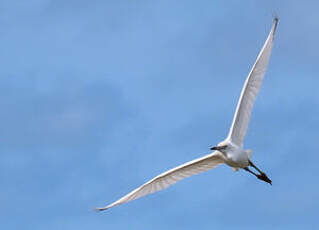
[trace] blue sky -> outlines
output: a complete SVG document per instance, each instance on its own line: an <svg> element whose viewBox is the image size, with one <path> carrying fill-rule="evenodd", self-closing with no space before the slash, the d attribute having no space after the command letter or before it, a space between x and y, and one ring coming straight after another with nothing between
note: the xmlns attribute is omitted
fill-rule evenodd
<svg viewBox="0 0 319 230"><path fill-rule="evenodd" d="M0 104L2 109L0 115L0 205L1 226L5 229L230 229L313 229L318 226L319 188L317 173L319 157L317 152L319 112L318 46L319 32L318 1L271 0L267 1L174 1L128 1L0 0ZM253 149L253 161L273 179L273 187L242 171L235 173L226 166L186 179L168 189L101 213L92 212L92 208L110 203L165 170L208 153L210 147L226 137L242 85L271 27L273 11L280 17L275 44L267 74L254 108L244 147Z"/></svg>

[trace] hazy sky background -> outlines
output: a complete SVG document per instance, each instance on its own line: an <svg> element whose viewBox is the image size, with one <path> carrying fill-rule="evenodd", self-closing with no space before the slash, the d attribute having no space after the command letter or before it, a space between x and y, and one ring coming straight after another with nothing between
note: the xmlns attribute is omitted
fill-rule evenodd
<svg viewBox="0 0 319 230"><path fill-rule="evenodd" d="M318 75L319 1L275 0L182 1L168 0L163 1L43 0L0 0L0 122L0 216L2 229L30 229L34 230L53 229L227 229L315 229L318 225L319 196L318 167L319 79ZM244 147L253 149L253 161L273 179L272 187L243 171L235 173L226 166L186 179L168 189L101 213L92 212L92 208L110 203L165 170L208 153L210 147L226 137L243 83L271 28L273 11L280 19L270 64L254 108Z"/></svg>

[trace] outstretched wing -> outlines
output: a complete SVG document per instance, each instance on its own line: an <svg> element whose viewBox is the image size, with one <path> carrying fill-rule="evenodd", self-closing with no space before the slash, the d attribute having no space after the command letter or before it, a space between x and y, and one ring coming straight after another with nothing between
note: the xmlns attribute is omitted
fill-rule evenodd
<svg viewBox="0 0 319 230"><path fill-rule="evenodd" d="M260 88L269 62L272 46L273 46L274 36L278 21L278 18L274 18L273 26L264 45L257 58L246 80L239 99L236 110L228 137L231 141L239 146L241 146L247 130L253 105Z"/></svg>
<svg viewBox="0 0 319 230"><path fill-rule="evenodd" d="M161 190L166 188L171 185L187 177L207 171L216 167L224 162L217 151L205 156L191 161L172 169L165 172L161 174L139 187L123 197L111 204L105 207L101 208L97 208L97 210L102 211L114 206L124 203Z"/></svg>

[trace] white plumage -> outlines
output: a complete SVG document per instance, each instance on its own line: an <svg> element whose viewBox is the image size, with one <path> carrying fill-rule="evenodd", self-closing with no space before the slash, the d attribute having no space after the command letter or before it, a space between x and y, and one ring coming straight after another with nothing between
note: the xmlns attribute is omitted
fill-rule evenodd
<svg viewBox="0 0 319 230"><path fill-rule="evenodd" d="M216 167L224 162L216 154L217 150L213 153L208 155L194 160L186 163L175 168L169 170L161 174L139 187L115 202L103 208L99 208L98 210L104 210L109 208L129 201L134 200L141 197L161 190L166 188L171 185L187 177L201 173L207 171Z"/></svg>
<svg viewBox="0 0 319 230"><path fill-rule="evenodd" d="M250 161L252 151L243 149L243 142L248 126L253 105L262 83L263 78L265 74L270 57L274 36L278 21L275 17L272 28L267 39L256 60L244 84L229 133L227 138L216 146L210 149L217 150L212 153L203 157L194 160L167 171L159 175L131 192L113 203L97 210L101 211L120 204L130 201L166 188L171 185L187 177L207 171L214 168L223 163L224 163L230 166L234 169L242 168L253 174L259 179L263 180L271 184L271 180ZM248 165L254 167L260 174L260 176L248 169Z"/></svg>
<svg viewBox="0 0 319 230"><path fill-rule="evenodd" d="M232 125L228 136L232 141L238 145L242 146L243 140L247 130L248 126L253 105L262 83L269 61L275 32L277 25L278 19L275 19L270 33L251 70L246 80L239 99L236 110Z"/></svg>

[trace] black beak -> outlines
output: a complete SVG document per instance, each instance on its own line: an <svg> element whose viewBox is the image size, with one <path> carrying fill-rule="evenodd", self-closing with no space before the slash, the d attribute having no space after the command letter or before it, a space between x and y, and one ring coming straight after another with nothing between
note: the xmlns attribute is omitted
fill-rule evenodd
<svg viewBox="0 0 319 230"><path fill-rule="evenodd" d="M211 147L210 150L215 150L219 151L224 149L227 147L225 146L214 146L216 147Z"/></svg>

